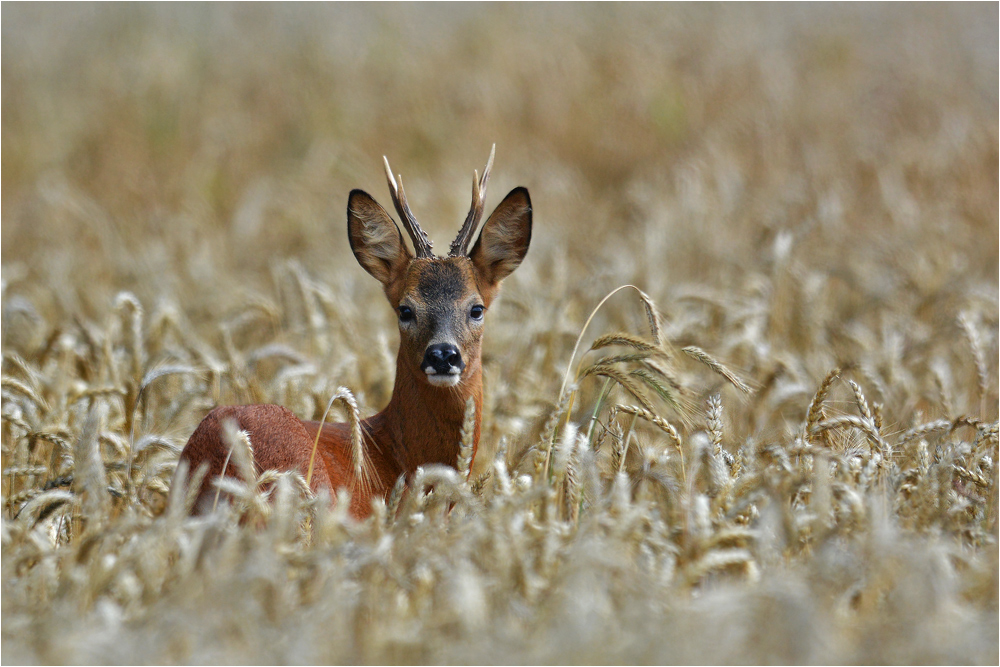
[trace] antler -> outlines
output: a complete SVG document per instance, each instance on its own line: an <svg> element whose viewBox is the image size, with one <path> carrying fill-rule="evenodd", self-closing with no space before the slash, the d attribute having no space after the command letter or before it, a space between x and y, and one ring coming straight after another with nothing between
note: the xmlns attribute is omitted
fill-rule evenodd
<svg viewBox="0 0 1000 667"><path fill-rule="evenodd" d="M488 162L481 177L474 171L472 191L472 201L469 213L461 229L450 247L449 256L454 257L464 256L468 254L468 247L472 237L481 219L484 209L486 191L495 153L495 143L491 150Z"/></svg>
<svg viewBox="0 0 1000 667"><path fill-rule="evenodd" d="M387 158L383 156L385 170L393 202L402 222L412 241L417 258L433 258L432 243L417 221L408 206L403 188L401 174L398 178L398 185L392 174Z"/></svg>

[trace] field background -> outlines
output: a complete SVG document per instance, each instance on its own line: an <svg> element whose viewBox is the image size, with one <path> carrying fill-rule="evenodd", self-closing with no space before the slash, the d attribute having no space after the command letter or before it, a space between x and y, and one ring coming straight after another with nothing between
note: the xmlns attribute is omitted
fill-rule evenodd
<svg viewBox="0 0 1000 667"><path fill-rule="evenodd" d="M2 658L4 663L513 662L998 663L998 12L996 4L892 6L489 5L4 5L2 11ZM302 492L292 476L241 490L243 501L208 518L186 519L181 494L167 495L180 449L208 408L222 402L276 402L316 419L339 386L351 389L364 417L383 407L391 390L396 338L393 314L348 249L344 212L348 190L360 186L387 205L381 156L405 177L411 206L440 249L450 241L468 208L471 170L481 169L494 141L498 149L486 208L516 185L530 188L535 216L531 250L488 316L483 443L469 484L442 469L426 472L434 493L412 493L361 525ZM659 315L653 331L638 293L627 288L604 304L582 337L581 354L599 336L623 331L618 343L570 359L585 320L605 294L626 283L643 289Z"/></svg>

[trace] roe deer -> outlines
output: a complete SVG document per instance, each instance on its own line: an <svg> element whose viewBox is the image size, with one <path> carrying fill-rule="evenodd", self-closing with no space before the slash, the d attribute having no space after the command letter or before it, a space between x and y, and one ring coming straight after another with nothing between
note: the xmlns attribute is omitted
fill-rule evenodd
<svg viewBox="0 0 1000 667"><path fill-rule="evenodd" d="M446 258L433 255L431 243L408 207L401 180L394 179L386 158L384 164L394 206L412 242L415 255L408 250L394 221L372 197L358 188L349 193L347 222L349 245L361 266L381 283L390 305L397 312L400 338L394 388L387 408L362 423L364 467L355 467L350 424L329 424L300 420L288 409L275 405L216 406L200 423L182 452L192 474L202 465L207 466L194 511L209 509L217 493L211 479L223 474L237 475L223 437L223 423L230 419L249 436L257 469L299 470L306 476L318 431L319 437L310 483L313 491L345 487L352 492L350 512L359 519L371 513L371 499L388 495L401 473L410 477L421 464L456 464L467 401L472 397L476 408L472 456L479 444L482 402L481 349L485 314L498 294L501 281L519 266L529 247L533 214L528 191L522 186L511 191L489 217L470 252L469 244L481 219L494 149L481 177L474 171L471 208Z"/></svg>

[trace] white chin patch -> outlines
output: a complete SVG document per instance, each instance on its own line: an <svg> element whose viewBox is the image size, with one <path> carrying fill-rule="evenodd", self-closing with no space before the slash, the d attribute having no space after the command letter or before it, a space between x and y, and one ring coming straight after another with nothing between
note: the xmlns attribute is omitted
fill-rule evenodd
<svg viewBox="0 0 1000 667"><path fill-rule="evenodd" d="M452 370L457 371L457 372L448 373L447 375L442 375L439 373L433 373L434 369L430 368L431 373L427 373L427 381L436 387L453 387L461 381L463 373L456 368Z"/></svg>

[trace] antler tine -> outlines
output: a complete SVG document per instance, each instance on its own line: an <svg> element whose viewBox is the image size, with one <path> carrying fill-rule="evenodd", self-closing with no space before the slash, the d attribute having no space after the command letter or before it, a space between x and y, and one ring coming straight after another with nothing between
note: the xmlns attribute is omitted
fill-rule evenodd
<svg viewBox="0 0 1000 667"><path fill-rule="evenodd" d="M484 209L487 186L495 155L495 143L493 145L488 161L481 178L475 169L472 190L472 201L469 212L465 221L457 236L450 246L449 255L453 257L468 255L468 247L474 233L481 219Z"/></svg>
<svg viewBox="0 0 1000 667"><path fill-rule="evenodd" d="M418 258L433 258L432 243L415 218L406 201L401 175L398 176L398 182L393 176L387 158L383 155L384 165L391 196L396 210L413 244L415 253Z"/></svg>

